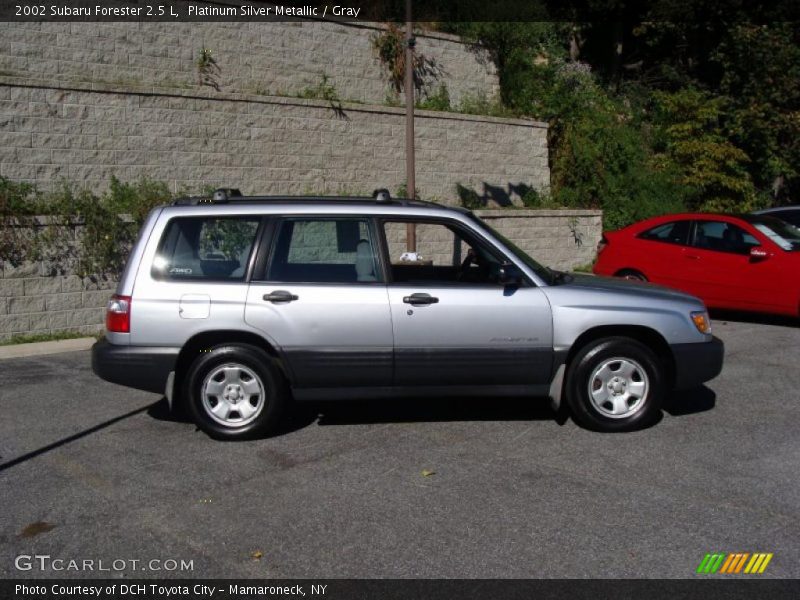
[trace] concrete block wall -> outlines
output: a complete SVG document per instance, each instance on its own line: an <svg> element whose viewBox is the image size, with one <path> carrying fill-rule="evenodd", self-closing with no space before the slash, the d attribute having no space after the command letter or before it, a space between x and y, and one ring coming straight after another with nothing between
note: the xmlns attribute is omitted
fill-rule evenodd
<svg viewBox="0 0 800 600"><path fill-rule="evenodd" d="M217 80L223 92L296 96L306 88L318 85L324 72L342 100L383 105L390 89L385 69L376 57L372 47L372 38L382 31L383 25L375 23L340 23L328 21L291 21L278 23L254 22L162 23L0 22L0 74L73 83L91 82L131 86L194 87L198 80L196 62L201 48L208 48L221 70ZM493 96L498 88L494 66L482 60L455 36L431 33L417 36L417 49L427 57L435 60L444 71L440 81L447 85L452 100L456 105L466 96Z"/></svg>
<svg viewBox="0 0 800 600"><path fill-rule="evenodd" d="M560 270L570 270L592 263L596 256L596 248L602 236L602 211L588 209L562 210L505 209L475 211L485 222L509 239L541 264Z"/></svg>
<svg viewBox="0 0 800 600"><path fill-rule="evenodd" d="M46 334L67 331L92 335L104 331L105 305L117 284L112 280L94 280L71 274L61 275L51 275L46 263L34 262L13 267L9 264L0 265L0 342L16 336L42 333Z"/></svg>
<svg viewBox="0 0 800 600"><path fill-rule="evenodd" d="M461 263L466 256L468 249L463 242L456 246L456 238L454 233L445 226L436 224L416 224L415 229L416 245L418 258L424 261L430 261L435 266L455 266ZM399 262L403 253L409 251L406 224L402 223L387 223L384 228L389 250L389 257L392 262Z"/></svg>
<svg viewBox="0 0 800 600"><path fill-rule="evenodd" d="M594 260L597 246L602 234L602 210L541 210L512 208L508 209L474 211L484 221L509 239L543 265L562 270L569 270L589 264ZM423 259L432 261L434 265L451 266L462 261L466 256L468 249L463 243L456 249L454 235L446 227L435 225L416 225L417 250ZM398 260L402 253L407 251L406 225L389 223L385 228L391 260Z"/></svg>
<svg viewBox="0 0 800 600"><path fill-rule="evenodd" d="M173 190L207 185L239 188L245 193L287 193L368 194L377 187L388 187L393 193L405 180L405 118L403 109L345 103L339 109L324 101L217 93L204 90L158 90L144 92L109 86L78 84L67 87L37 80L0 77L0 176L33 182L42 188L56 187L61 179L96 189L105 189L112 174L127 181L144 176L169 183ZM418 110L416 121L417 188L423 198L458 204L456 184L477 189L508 189L510 194L522 184L544 190L549 184L547 126L540 122Z"/></svg>

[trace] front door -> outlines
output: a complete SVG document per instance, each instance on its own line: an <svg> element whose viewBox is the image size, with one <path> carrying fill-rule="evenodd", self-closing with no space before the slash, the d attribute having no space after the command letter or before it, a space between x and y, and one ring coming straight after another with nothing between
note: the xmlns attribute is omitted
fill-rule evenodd
<svg viewBox="0 0 800 600"><path fill-rule="evenodd" d="M549 303L541 290L531 285L505 286L499 282L499 266L506 261L495 249L455 222L392 220L382 222L390 274L388 289L394 334L395 356L395 384L401 386L508 385L541 385L549 382L552 365L552 321Z"/></svg>
<svg viewBox="0 0 800 600"><path fill-rule="evenodd" d="M387 386L392 382L393 337L387 292L376 255L373 231L367 219L346 217L329 218L289 217L277 222L267 263L262 273L255 273L249 289L245 317L246 322L259 330L281 350L297 387L312 388L320 387Z"/></svg>
<svg viewBox="0 0 800 600"><path fill-rule="evenodd" d="M685 261L687 276L694 280L698 293L709 306L753 310L758 310L779 304L780 292L780 266L771 261L755 262L750 257L750 249L761 245L759 240L752 234L731 222L719 220L697 220L691 246L686 249Z"/></svg>

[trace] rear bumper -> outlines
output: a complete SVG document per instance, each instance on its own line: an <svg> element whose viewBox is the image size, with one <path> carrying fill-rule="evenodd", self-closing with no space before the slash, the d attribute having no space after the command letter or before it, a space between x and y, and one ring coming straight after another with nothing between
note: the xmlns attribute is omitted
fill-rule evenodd
<svg viewBox="0 0 800 600"><path fill-rule="evenodd" d="M105 340L100 340L92 348L92 370L102 379L120 385L154 393L164 393L169 373L174 370L180 348L166 347L145 347L114 345Z"/></svg>
<svg viewBox="0 0 800 600"><path fill-rule="evenodd" d="M711 341L699 343L677 344L671 345L675 366L675 390L681 390L691 389L718 376L722 369L724 354L724 343L714 336Z"/></svg>

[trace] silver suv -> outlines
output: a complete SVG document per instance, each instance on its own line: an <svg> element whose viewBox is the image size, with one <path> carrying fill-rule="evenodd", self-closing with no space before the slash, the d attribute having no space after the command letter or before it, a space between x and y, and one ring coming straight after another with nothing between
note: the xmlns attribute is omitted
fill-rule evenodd
<svg viewBox="0 0 800 600"><path fill-rule="evenodd" d="M671 390L696 386L719 375L723 358L723 344L711 335L707 311L699 298L648 284L558 272L544 267L469 211L413 200L393 200L382 190L372 198L243 197L235 190L218 190L212 198L187 198L151 211L107 310L107 336L93 347L93 371L107 381L166 395L171 407L184 402L199 427L216 438L243 438L272 429L288 401L454 395L549 397L557 409L564 403L578 423L595 430L620 431L643 427L658 418L663 398Z"/></svg>

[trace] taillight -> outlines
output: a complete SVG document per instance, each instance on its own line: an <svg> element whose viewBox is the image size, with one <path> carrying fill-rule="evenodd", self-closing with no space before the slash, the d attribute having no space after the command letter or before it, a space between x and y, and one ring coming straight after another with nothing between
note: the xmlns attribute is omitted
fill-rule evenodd
<svg viewBox="0 0 800 600"><path fill-rule="evenodd" d="M131 301L131 296L113 295L107 304L106 321L106 327L109 332L126 333L130 333L130 323Z"/></svg>
<svg viewBox="0 0 800 600"><path fill-rule="evenodd" d="M597 248L597 252L598 254L603 251L608 244L608 240L605 235L603 235L598 243Z"/></svg>

